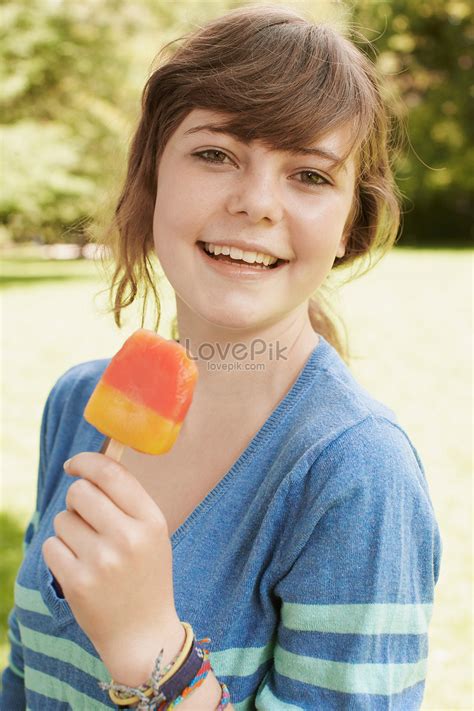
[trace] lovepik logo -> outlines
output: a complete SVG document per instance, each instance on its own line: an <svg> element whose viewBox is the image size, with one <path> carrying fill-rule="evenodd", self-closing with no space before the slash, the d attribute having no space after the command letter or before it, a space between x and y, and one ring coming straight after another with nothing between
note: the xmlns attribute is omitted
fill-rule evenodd
<svg viewBox="0 0 474 711"><path fill-rule="evenodd" d="M214 361L227 361L231 358L238 362L246 360L252 362L265 354L268 361L287 360L285 353L287 350L287 346L280 346L279 342L273 343L267 343L262 339L256 339L247 344L239 342L233 344L229 343L225 344L204 342L200 344L197 350L197 354L192 354L189 349L189 340L185 339L183 345L190 360Z"/></svg>

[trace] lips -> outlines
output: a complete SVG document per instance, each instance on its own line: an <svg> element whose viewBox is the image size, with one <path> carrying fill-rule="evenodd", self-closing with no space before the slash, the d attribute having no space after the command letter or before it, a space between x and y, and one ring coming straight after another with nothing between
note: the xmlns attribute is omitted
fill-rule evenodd
<svg viewBox="0 0 474 711"><path fill-rule="evenodd" d="M279 260L272 266L263 266L251 264L241 260L227 260L219 259L207 253L202 242L198 242L197 245L204 261L213 268L216 272L221 273L224 277L235 278L239 278L247 280L257 280L268 278L277 273L289 263L284 260Z"/></svg>

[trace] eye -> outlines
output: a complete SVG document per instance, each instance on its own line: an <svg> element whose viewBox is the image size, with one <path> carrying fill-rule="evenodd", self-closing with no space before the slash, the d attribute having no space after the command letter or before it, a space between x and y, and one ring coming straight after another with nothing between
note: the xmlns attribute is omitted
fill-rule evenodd
<svg viewBox="0 0 474 711"><path fill-rule="evenodd" d="M304 183L303 184L316 187L322 185L326 184L330 185L330 181L317 172L315 171L307 170L305 171L301 171L298 175L304 176L307 178L300 181Z"/></svg>
<svg viewBox="0 0 474 711"><path fill-rule="evenodd" d="M206 150L194 153L192 155L199 159L209 163L224 163L219 157L223 157L224 159L229 157L223 152L217 149L206 149Z"/></svg>

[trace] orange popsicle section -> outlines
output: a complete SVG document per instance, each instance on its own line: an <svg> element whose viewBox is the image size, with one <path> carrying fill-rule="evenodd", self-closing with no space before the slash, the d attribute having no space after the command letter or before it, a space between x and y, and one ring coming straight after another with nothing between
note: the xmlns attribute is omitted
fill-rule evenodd
<svg viewBox="0 0 474 711"><path fill-rule="evenodd" d="M142 452L150 454L161 454L170 450L177 438L191 403L198 372L195 362L188 358L184 348L173 341L165 339L151 331L140 329L131 336L110 362L90 398L84 412L84 418L106 436Z"/></svg>

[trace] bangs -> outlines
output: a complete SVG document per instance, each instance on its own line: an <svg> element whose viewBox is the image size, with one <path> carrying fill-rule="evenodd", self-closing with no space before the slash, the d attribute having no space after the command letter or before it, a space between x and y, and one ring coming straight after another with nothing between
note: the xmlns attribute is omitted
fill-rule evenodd
<svg viewBox="0 0 474 711"><path fill-rule="evenodd" d="M187 99L194 108L210 109L228 114L228 120L220 122L214 130L229 133L245 143L258 139L273 148L290 151L296 147L309 147L331 131L346 125L351 128L351 140L341 162L358 149L373 125L375 96L374 88L360 65L360 54L356 63L352 44L326 26L294 22L286 22L243 33L238 42L223 38L222 47L215 47L220 62L205 62L193 75L187 86Z"/></svg>

